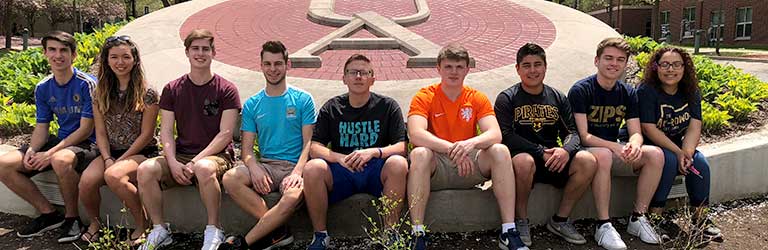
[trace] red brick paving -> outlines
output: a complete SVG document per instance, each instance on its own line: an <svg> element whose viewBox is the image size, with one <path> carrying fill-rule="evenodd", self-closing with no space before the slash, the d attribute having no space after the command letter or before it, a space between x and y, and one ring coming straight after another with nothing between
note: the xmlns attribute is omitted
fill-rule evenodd
<svg viewBox="0 0 768 250"><path fill-rule="evenodd" d="M551 21L535 11L505 0L487 0L483 1L463 0L429 1L431 12L430 19L424 23L408 27L412 31L441 46L454 42L464 45L476 60L475 73L513 64L517 48L528 42L535 42L545 48L554 42L556 31ZM216 36L217 61L259 72L259 57L260 45L267 40L281 40L290 51L296 51L337 29L310 22L306 17L309 1L261 0L232 0L205 9L189 17L179 31L183 38L191 29L202 28L212 30ZM329 50L320 55L323 60L323 67L316 69L292 69L288 75L306 78L340 80L343 64L349 56L356 52L364 54L373 60L378 80L400 80L438 77L434 68L411 69L405 67L408 55L398 50ZM388 17L400 17L416 13L413 0L336 0L336 13L349 16L356 11L374 11ZM351 37L374 37L363 30Z"/></svg>

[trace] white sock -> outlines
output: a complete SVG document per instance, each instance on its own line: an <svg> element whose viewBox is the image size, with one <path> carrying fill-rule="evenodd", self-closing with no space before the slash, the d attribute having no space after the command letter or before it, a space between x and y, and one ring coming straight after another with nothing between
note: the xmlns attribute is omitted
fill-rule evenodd
<svg viewBox="0 0 768 250"><path fill-rule="evenodd" d="M419 234L423 235L425 234L425 230L423 225L414 225L412 226L413 230L413 234Z"/></svg>
<svg viewBox="0 0 768 250"><path fill-rule="evenodd" d="M502 233L508 232L509 229L514 229L515 227L515 223L503 223L502 226Z"/></svg>

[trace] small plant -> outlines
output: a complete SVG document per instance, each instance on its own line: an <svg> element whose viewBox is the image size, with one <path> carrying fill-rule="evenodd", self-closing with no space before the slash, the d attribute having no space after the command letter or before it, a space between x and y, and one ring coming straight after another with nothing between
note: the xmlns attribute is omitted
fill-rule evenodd
<svg viewBox="0 0 768 250"><path fill-rule="evenodd" d="M94 241L89 241L88 244L87 249L92 250L129 250L133 249L130 243L130 237L126 236L127 240L121 240L120 233L125 231L127 235L130 235L126 226L128 223L126 213L127 215L127 209L123 207L120 211L121 215L120 223L113 227L109 225L109 218L107 214L107 224L102 224L102 228L98 231L99 237ZM73 243L78 249L82 250L80 247Z"/></svg>
<svg viewBox="0 0 768 250"><path fill-rule="evenodd" d="M702 102L702 114L703 130L706 131L714 132L718 131L723 128L730 126L729 120L733 117L726 111L719 110L707 102Z"/></svg>
<svg viewBox="0 0 768 250"><path fill-rule="evenodd" d="M411 249L411 244L413 237L411 232L412 224L409 218L410 207L400 215L394 223L390 225L387 224L387 218L391 218L393 214L400 213L403 201L392 199L388 197L396 197L393 192L392 196L382 195L380 198L372 200L371 203L376 210L376 218L369 216L363 211L363 215L369 223L368 227L363 228L367 236L374 245L378 245L387 250L404 250ZM429 231L425 225L425 232Z"/></svg>
<svg viewBox="0 0 768 250"><path fill-rule="evenodd" d="M691 207L687 205L673 213L668 213L665 220L661 215L653 214L650 215L652 225L657 232L665 232L669 234L667 239L663 238L659 248L665 250L673 249L678 250L691 250L701 248L713 241L722 240L721 236L713 238L704 233L709 225L705 223L697 222L696 218L705 218L709 212L709 208L705 206L699 207Z"/></svg>

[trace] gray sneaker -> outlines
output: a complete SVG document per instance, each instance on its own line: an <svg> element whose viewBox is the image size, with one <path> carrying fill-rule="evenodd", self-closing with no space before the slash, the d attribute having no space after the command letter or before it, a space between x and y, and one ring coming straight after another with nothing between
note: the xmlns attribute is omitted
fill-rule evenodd
<svg viewBox="0 0 768 250"><path fill-rule="evenodd" d="M551 232L561 237L566 241L571 243L580 245L586 243L586 239L579 233L570 221L562 222L554 222L551 217L547 224L547 229Z"/></svg>
<svg viewBox="0 0 768 250"><path fill-rule="evenodd" d="M530 230L529 219L525 218L527 219L515 219L515 222L516 228L520 235L520 237L522 241L526 246L530 247L532 244L532 238L530 232Z"/></svg>

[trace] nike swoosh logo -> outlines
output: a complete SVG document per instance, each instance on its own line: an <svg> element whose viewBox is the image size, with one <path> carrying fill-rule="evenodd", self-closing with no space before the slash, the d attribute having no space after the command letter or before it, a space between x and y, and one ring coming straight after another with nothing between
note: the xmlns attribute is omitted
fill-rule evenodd
<svg viewBox="0 0 768 250"><path fill-rule="evenodd" d="M255 118L259 119L263 118L263 117L267 115L265 114L260 114L262 115L257 115L257 117Z"/></svg>
<svg viewBox="0 0 768 250"><path fill-rule="evenodd" d="M444 113L437 113L433 116L435 117L438 118L436 117L440 117L446 114Z"/></svg>

